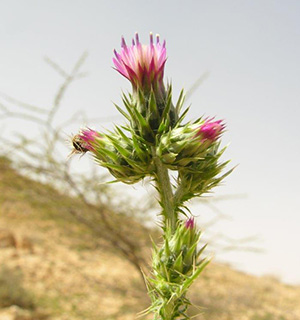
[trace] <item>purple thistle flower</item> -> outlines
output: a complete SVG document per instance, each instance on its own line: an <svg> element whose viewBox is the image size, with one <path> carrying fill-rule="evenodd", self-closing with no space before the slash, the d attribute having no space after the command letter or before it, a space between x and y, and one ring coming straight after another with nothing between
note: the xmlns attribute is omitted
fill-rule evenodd
<svg viewBox="0 0 300 320"><path fill-rule="evenodd" d="M222 120L212 121L214 119L207 119L200 127L197 132L196 136L201 138L202 142L206 141L210 141L212 142L218 139L218 138L222 133L225 127L225 126L222 122Z"/></svg>
<svg viewBox="0 0 300 320"><path fill-rule="evenodd" d="M161 45L159 35L156 35L156 42L154 42L152 33L150 33L150 45L144 45L140 43L138 34L136 33L135 37L132 41L132 45L128 46L122 36L121 51L119 54L115 49L114 51L115 57L113 58L113 62L117 71L129 80L131 81L134 89L140 88L148 91L152 88L157 89L155 88L163 89L163 82L164 68L166 60L166 53L165 40Z"/></svg>
<svg viewBox="0 0 300 320"><path fill-rule="evenodd" d="M186 219L185 225L186 229L194 229L195 225L194 217L189 218L187 221Z"/></svg>

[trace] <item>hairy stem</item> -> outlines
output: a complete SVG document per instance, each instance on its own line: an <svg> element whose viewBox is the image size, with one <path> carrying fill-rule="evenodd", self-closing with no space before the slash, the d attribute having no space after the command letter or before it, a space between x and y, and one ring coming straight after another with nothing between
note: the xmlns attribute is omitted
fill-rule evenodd
<svg viewBox="0 0 300 320"><path fill-rule="evenodd" d="M156 154L154 147L152 151L155 167L155 172L157 187L159 191L161 200L161 205L163 208L163 214L165 218L165 226L170 226L172 233L175 231L177 222L177 213L175 209L174 202L174 197L171 184L169 175L168 170L163 164L160 159Z"/></svg>
<svg viewBox="0 0 300 320"><path fill-rule="evenodd" d="M177 188L177 189L174 195L174 204L176 207L181 206L179 205L183 203L182 199L185 193L185 189L183 183L181 183Z"/></svg>

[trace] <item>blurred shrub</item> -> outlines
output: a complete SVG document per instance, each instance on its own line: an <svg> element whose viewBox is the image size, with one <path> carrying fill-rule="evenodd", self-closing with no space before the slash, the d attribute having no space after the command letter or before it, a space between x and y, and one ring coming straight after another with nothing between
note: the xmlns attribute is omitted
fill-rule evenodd
<svg viewBox="0 0 300 320"><path fill-rule="evenodd" d="M31 310L35 308L34 298L32 294L26 290L23 286L23 276L21 271L12 269L5 266L1 266L0 269L0 308L8 307L14 305L18 306L24 309L31 309Z"/></svg>

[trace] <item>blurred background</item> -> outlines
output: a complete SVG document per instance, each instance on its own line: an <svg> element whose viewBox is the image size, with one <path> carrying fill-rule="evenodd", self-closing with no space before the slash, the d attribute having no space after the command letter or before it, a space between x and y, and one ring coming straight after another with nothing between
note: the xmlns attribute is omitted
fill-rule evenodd
<svg viewBox="0 0 300 320"><path fill-rule="evenodd" d="M299 319L300 283L300 219L299 178L300 135L298 129L300 98L299 82L300 66L300 1L233 1L132 1L3 1L0 5L1 43L0 58L0 127L1 149L0 283L3 289L0 304L9 314L18 314L17 308L8 310L12 304L34 313L34 319L130 319L148 303L139 271L141 266L147 266L150 253L148 232L159 238L155 225L157 209L153 207L154 192L147 182L140 186L108 186L103 183L111 179L86 156L66 161L70 149L65 142L84 125L100 131L124 121L112 103L121 104L121 92L130 90L129 82L112 69L113 48L119 50L121 35L129 42L137 30L143 43L148 43L150 30L166 39L168 56L165 75L173 86L175 100L183 87L189 94L186 105L192 104L188 119L194 119L202 115L225 119L227 130L223 137L223 145L230 144L223 159L232 159L231 166L239 165L213 195L192 204L192 210L215 258L214 263L204 275L201 284L193 292L194 300L206 308L197 319L221 319L280 320ZM121 271L132 267L132 278L128 284Z"/></svg>

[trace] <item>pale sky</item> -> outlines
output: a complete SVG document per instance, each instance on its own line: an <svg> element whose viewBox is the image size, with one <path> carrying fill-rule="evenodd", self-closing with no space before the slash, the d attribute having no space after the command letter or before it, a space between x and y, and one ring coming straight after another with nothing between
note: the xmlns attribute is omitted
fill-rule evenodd
<svg viewBox="0 0 300 320"><path fill-rule="evenodd" d="M260 240L259 245L265 249L265 254L255 254L235 252L228 254L215 254L217 258L230 262L238 268L256 274L276 274L289 283L300 283L300 171L299 167L300 147L299 121L300 117L300 1L235 0L201 1L72 1L2 0L0 4L0 91L26 102L48 107L62 79L42 60L46 55L69 70L83 51L87 50L90 54L83 70L90 72L87 77L73 84L64 100L64 106L57 119L62 120L79 109L84 109L90 117L109 117L118 115L111 101L120 102L120 92L130 88L129 83L112 69L112 50L120 48L120 38L123 34L129 43L135 32L139 32L141 40L148 43L148 32L159 33L167 42L168 58L165 75L173 84L175 98L182 87L188 89L204 72L209 72L209 76L190 100L192 106L189 118L196 118L203 114L224 119L227 124L227 131L223 138L224 144L231 142L224 158L232 158L232 165L239 165L223 187L219 188L215 195L227 195L240 194L245 196L216 203L217 207L233 219L216 224L214 232L223 232L235 238L256 234ZM1 121L0 126L9 132L15 125ZM202 216L202 210L208 210L202 207L196 207L195 214ZM24 124L24 129L30 133L31 126ZM109 123L99 123L99 130Z"/></svg>

